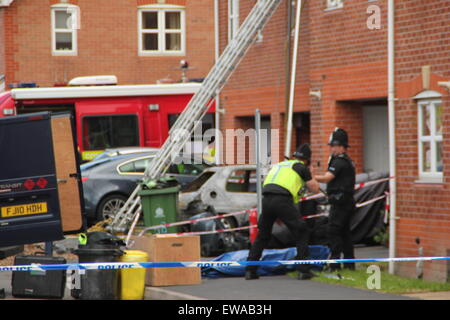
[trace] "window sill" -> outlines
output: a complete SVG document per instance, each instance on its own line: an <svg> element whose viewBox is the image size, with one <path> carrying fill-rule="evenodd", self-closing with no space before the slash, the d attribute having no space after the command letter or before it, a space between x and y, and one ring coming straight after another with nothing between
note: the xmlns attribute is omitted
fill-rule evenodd
<svg viewBox="0 0 450 320"><path fill-rule="evenodd" d="M78 55L77 52L52 52L52 56L76 56Z"/></svg>
<svg viewBox="0 0 450 320"><path fill-rule="evenodd" d="M343 4L342 6L335 7L325 8L324 11L326 12L330 12L342 9L344 8Z"/></svg>
<svg viewBox="0 0 450 320"><path fill-rule="evenodd" d="M167 53L152 53L140 52L139 55L141 57L175 57L186 56L186 54L185 52Z"/></svg>
<svg viewBox="0 0 450 320"><path fill-rule="evenodd" d="M422 185L441 185L444 183L443 178L421 178L418 180L414 181L415 184Z"/></svg>

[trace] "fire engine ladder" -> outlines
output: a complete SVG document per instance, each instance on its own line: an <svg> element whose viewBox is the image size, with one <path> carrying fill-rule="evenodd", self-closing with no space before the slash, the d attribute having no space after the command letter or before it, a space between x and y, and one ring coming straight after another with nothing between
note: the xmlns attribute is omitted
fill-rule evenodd
<svg viewBox="0 0 450 320"><path fill-rule="evenodd" d="M157 180L165 173L173 158L178 155L184 146L190 139L191 135L213 102L215 97L224 86L231 75L256 39L257 31L262 30L282 0L258 0L233 39L229 43L203 82L199 90L192 98L171 129L168 138L158 152L155 158L150 163L144 174L144 180ZM112 232L125 232L129 224L138 219L142 209L138 193L141 187L139 185L134 191L125 204L114 217L107 229Z"/></svg>

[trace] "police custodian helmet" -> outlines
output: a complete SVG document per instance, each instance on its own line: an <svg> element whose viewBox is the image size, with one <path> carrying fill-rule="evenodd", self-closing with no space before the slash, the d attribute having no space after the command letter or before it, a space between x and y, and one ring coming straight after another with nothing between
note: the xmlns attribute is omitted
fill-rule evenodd
<svg viewBox="0 0 450 320"><path fill-rule="evenodd" d="M348 136L346 131L340 128L336 128L332 133L330 136L329 143L330 146L341 146L348 147Z"/></svg>
<svg viewBox="0 0 450 320"><path fill-rule="evenodd" d="M293 157L300 159L310 160L312 155L312 152L309 144L303 144L293 153Z"/></svg>

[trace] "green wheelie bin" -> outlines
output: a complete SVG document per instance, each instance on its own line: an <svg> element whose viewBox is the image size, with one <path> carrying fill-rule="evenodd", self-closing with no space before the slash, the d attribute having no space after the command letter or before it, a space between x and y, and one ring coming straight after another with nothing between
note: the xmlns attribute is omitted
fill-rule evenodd
<svg viewBox="0 0 450 320"><path fill-rule="evenodd" d="M162 188L151 188L149 189L144 186L139 193L141 200L144 223L145 227L175 222L177 221L178 205L178 199L179 187L177 186ZM153 230L152 233L177 233L176 227L170 227L168 228L162 228L157 230Z"/></svg>

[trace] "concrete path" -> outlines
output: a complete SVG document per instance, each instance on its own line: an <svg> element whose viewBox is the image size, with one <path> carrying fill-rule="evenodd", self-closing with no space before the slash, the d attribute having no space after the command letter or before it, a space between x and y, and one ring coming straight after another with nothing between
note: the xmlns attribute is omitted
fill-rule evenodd
<svg viewBox="0 0 450 320"><path fill-rule="evenodd" d="M203 279L202 284L193 286L181 286L161 288L156 288L159 290L163 289L166 295L165 299L182 299L178 294L193 296L199 299L228 300L407 300L412 298L399 295L385 294L365 290L361 290L343 286L326 284L313 281L299 281L286 276L273 276L269 277L262 277L258 280L246 281L242 278L235 278ZM150 298L152 288L148 288L148 294Z"/></svg>

